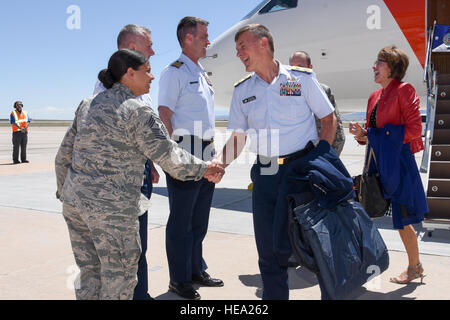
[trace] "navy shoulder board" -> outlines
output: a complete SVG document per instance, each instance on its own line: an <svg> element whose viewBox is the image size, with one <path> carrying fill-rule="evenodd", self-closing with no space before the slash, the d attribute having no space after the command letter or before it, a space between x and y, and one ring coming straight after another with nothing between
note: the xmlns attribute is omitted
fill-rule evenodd
<svg viewBox="0 0 450 320"><path fill-rule="evenodd" d="M252 74L251 74L247 75L247 76L236 83L235 83L234 87L238 87L240 85L244 82L252 77Z"/></svg>
<svg viewBox="0 0 450 320"><path fill-rule="evenodd" d="M313 70L308 68L299 67L295 66L290 66L290 69L293 71L304 72L302 73L312 74L313 72Z"/></svg>
<svg viewBox="0 0 450 320"><path fill-rule="evenodd" d="M180 61L177 61L172 64L170 65L173 67L175 67L179 69L184 63Z"/></svg>

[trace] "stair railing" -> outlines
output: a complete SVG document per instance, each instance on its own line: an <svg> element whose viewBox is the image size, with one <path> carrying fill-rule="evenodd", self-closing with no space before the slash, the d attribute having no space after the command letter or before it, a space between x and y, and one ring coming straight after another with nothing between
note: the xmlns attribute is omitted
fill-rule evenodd
<svg viewBox="0 0 450 320"><path fill-rule="evenodd" d="M427 88L427 109L424 148L424 149L420 172L424 173L428 173L429 169L430 162L431 156L431 145L433 140L434 130L435 117L437 101L437 95L438 89L436 83L437 75L431 60L432 50L432 46L436 22L435 20L432 28L431 26L428 31L428 36L426 57L424 71L424 82L426 82Z"/></svg>

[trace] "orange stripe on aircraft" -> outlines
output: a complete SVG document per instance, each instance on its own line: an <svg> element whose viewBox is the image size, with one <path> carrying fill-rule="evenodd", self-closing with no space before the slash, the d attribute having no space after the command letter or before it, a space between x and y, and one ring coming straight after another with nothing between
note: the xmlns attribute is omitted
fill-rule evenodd
<svg viewBox="0 0 450 320"><path fill-rule="evenodd" d="M425 12L426 0L384 0L384 1L409 43L422 66L424 68L426 55L426 27Z"/></svg>

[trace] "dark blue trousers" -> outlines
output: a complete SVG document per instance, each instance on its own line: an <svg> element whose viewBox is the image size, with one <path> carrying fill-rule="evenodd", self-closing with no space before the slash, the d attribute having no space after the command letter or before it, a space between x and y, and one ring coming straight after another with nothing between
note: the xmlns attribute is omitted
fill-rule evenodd
<svg viewBox="0 0 450 320"><path fill-rule="evenodd" d="M285 300L289 299L288 273L288 260L291 254L291 250L288 233L287 202L286 197L288 193L287 190L283 190L282 181L288 166L280 166L275 174L265 174L263 170L266 166L258 162L252 168L251 173L251 177L253 184L252 203L253 201L253 218L255 237L259 259L258 262L263 284L263 300ZM278 210L278 205L286 205L285 214L278 214L284 210Z"/></svg>
<svg viewBox="0 0 450 320"><path fill-rule="evenodd" d="M138 276L138 282L135 288L134 293L133 300L147 300L152 299L148 292L148 266L146 258L147 245L148 212L147 210L144 214L139 217L139 232L141 243L141 247L142 251L138 265L137 278ZM145 176L144 183L141 189L142 194L144 194L150 200L152 192L153 187L151 177L151 165L149 161L146 162L144 174Z"/></svg>
<svg viewBox="0 0 450 320"><path fill-rule="evenodd" d="M215 184L209 182L205 179L198 181L181 181L174 179L166 172L166 177L169 200L170 213L166 229L166 250L168 261L170 280L174 282L190 282L192 279L192 274L200 274L208 268L203 258L202 251L202 243L208 229L209 217ZM198 153L196 156L205 160L211 160L211 152L206 156ZM203 151L208 147L210 143L204 143L201 147L192 148L191 151L199 149Z"/></svg>
<svg viewBox="0 0 450 320"><path fill-rule="evenodd" d="M149 300L150 296L148 292L148 266L146 258L147 244L148 210L144 214L139 217L139 232L141 243L142 252L138 264L138 270L137 272L138 282L135 288L134 293L133 300Z"/></svg>

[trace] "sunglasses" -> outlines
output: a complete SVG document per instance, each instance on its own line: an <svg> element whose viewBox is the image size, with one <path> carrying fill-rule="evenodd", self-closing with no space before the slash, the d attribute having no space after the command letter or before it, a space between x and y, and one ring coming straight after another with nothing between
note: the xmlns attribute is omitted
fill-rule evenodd
<svg viewBox="0 0 450 320"><path fill-rule="evenodd" d="M378 65L377 66L382 63L384 62L388 62L385 60L381 59L377 59L374 63L374 65Z"/></svg>

